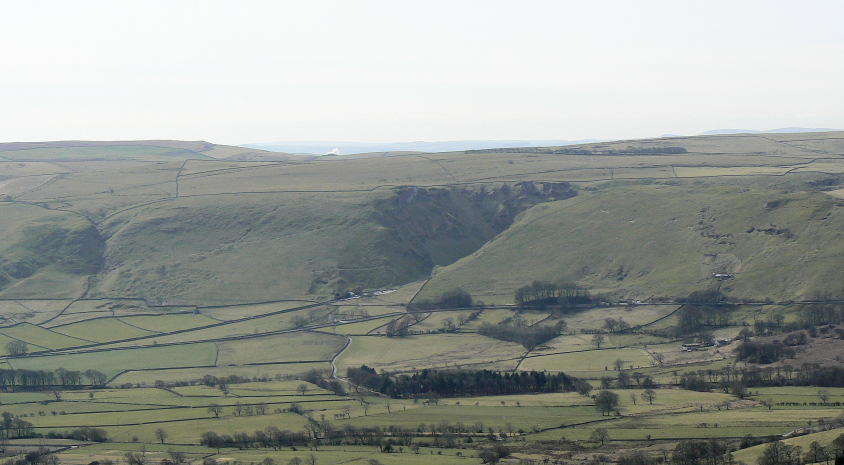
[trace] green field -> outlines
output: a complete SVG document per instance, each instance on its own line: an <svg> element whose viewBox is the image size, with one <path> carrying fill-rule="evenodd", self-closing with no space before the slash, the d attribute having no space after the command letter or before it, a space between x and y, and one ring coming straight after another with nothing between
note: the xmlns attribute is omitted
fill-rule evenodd
<svg viewBox="0 0 844 465"><path fill-rule="evenodd" d="M197 343L187 345L104 351L96 352L15 359L12 363L15 368L38 370L54 370L58 368L64 368L68 370L84 371L90 369L96 369L111 377L115 376L125 370L149 369L179 367L214 366L217 355L217 347L212 343Z"/></svg>

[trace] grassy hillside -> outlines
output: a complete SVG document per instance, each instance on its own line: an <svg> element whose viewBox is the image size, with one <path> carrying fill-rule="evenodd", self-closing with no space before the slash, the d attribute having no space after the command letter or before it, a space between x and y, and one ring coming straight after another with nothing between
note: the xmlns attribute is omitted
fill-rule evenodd
<svg viewBox="0 0 844 465"><path fill-rule="evenodd" d="M828 285L829 265L840 245L833 231L838 205L818 191L842 189L841 132L794 135L754 134L612 142L577 146L378 156L308 158L198 142L162 141L22 143L0 145L0 207L4 212L0 292L17 297L79 297L91 277L92 296L200 304L324 297L345 289L387 287L429 277L433 267L444 267L481 249L484 256L502 250L499 261L472 256L439 274L423 291L426 296L458 284L491 301L509 301L512 289L535 279L565 278L621 295L678 295L707 283L707 276L720 267L742 267L735 281L725 283L737 296L804 295L818 289L838 292ZM774 282L764 266L791 269ZM38 216L65 218L62 227L47 226ZM826 251L807 272L814 249ZM791 199L774 209L763 206L782 197ZM517 214L534 207L511 228Z"/></svg>
<svg viewBox="0 0 844 465"><path fill-rule="evenodd" d="M728 294L735 297L789 299L808 296L817 290L838 295L844 292L837 271L844 256L844 218L841 214L840 201L821 193L790 193L778 190L735 187L715 187L639 185L610 187L584 193L572 199L539 205L526 212L515 225L473 254L450 266L438 270L419 297L430 297L450 288L461 287L486 301L510 303L515 289L536 280L561 280L575 281L598 292L607 292L618 296L644 299L654 295L684 296L693 291L719 285ZM734 278L719 282L713 278L712 273L732 273Z"/></svg>

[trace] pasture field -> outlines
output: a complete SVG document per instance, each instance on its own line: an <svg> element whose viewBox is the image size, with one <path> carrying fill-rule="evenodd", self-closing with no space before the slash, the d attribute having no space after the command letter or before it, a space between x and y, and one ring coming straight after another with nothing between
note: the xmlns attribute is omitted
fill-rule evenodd
<svg viewBox="0 0 844 465"><path fill-rule="evenodd" d="M132 338L152 335L156 333L133 326L113 317L95 319L59 326L54 326L50 330L61 334L79 339L85 338L94 342L107 342Z"/></svg>
<svg viewBox="0 0 844 465"><path fill-rule="evenodd" d="M8 337L21 340L39 347L43 347L51 349L59 349L63 348L91 344L91 340L76 338L65 335L27 323L24 323L13 326L0 329L0 333Z"/></svg>
<svg viewBox="0 0 844 465"><path fill-rule="evenodd" d="M760 401L768 402L769 401L773 402L777 409L794 408L802 408L798 406L780 406L775 404L787 402L788 403L808 404L813 403L824 403L820 397L819 392L824 390L828 398L827 403L844 402L844 388L802 387L780 387L768 388L763 387L750 389L750 398ZM821 407L840 409L840 406L826 406L818 405Z"/></svg>
<svg viewBox="0 0 844 465"><path fill-rule="evenodd" d="M54 370L58 368L63 368L68 370L83 371L90 369L96 369L106 374L110 378L126 370L180 367L211 366L215 365L217 354L217 347L212 343L197 343L188 345L176 346L151 347L134 349L112 350L84 353L79 353L14 359L11 363L13 367L21 369L40 370Z"/></svg>
<svg viewBox="0 0 844 465"><path fill-rule="evenodd" d="M329 313L329 307L321 307L316 309L304 310L276 315L262 316L244 321L228 323L218 322L211 322L212 327L198 327L175 334L169 334L153 335L146 339L138 341L119 342L105 346L106 348L125 347L134 347L140 345L198 342L236 337L257 337L264 333L275 331L290 330L294 328L292 320L298 316L306 319L310 317L321 319Z"/></svg>
<svg viewBox="0 0 844 465"><path fill-rule="evenodd" d="M587 350L577 352L529 356L519 366L520 370L527 371L533 370L540 371L561 371L574 376L595 379L604 376L616 377L617 373L613 369L613 365L618 359L623 360L625 369L631 364L637 369L652 366L653 360L644 349L623 349Z"/></svg>
<svg viewBox="0 0 844 465"><path fill-rule="evenodd" d="M424 319L417 323L413 324L410 328L414 331L430 332L431 331L444 329L446 321L450 321L452 326L458 326L460 318L467 318L471 312L470 311L452 312L432 312Z"/></svg>
<svg viewBox="0 0 844 465"><path fill-rule="evenodd" d="M313 303L309 301L283 301L271 303L238 305L225 306L205 307L200 309L200 314L214 319L223 321L234 320L262 315L268 313L290 309Z"/></svg>
<svg viewBox="0 0 844 465"><path fill-rule="evenodd" d="M676 310L677 306L663 305L636 305L634 306L620 306L604 308L596 308L581 312L577 312L563 317L568 326L569 330L577 331L583 329L595 329L602 328L607 318L611 318L616 320L622 319L632 326L640 326L648 325L659 319L666 317Z"/></svg>
<svg viewBox="0 0 844 465"><path fill-rule="evenodd" d="M164 315L121 317L118 321L149 331L163 333L194 328L214 324L218 321L201 314L166 314Z"/></svg>
<svg viewBox="0 0 844 465"><path fill-rule="evenodd" d="M512 318L515 314L514 310L498 308L500 309L483 309L481 313L477 319L468 322L460 328L464 330L473 330L478 328L482 323L497 324L509 318Z"/></svg>
<svg viewBox="0 0 844 465"><path fill-rule="evenodd" d="M349 367L358 367L365 364L378 370L397 371L409 371L425 368L442 368L470 364L513 359L517 359L526 352L521 345L499 341L472 334L436 334L432 335L409 336L402 338L390 338L382 336L354 337L351 345L336 361L341 374Z"/></svg>
<svg viewBox="0 0 844 465"><path fill-rule="evenodd" d="M293 333L221 342L216 343L218 348L217 364L221 366L254 363L289 362L304 361L329 361L346 345L347 339L341 336L316 332L298 332Z"/></svg>
<svg viewBox="0 0 844 465"><path fill-rule="evenodd" d="M339 324L331 327L332 332L336 331L337 334L352 335L358 335L362 336L370 333L377 329L382 327L387 324L391 320L397 317L391 317L389 318L380 318L367 321L343 324ZM324 330L328 331L328 327ZM355 321L353 320L345 320L348 321Z"/></svg>
<svg viewBox="0 0 844 465"><path fill-rule="evenodd" d="M451 405L445 406L430 406L405 410L399 410L389 414L389 424L415 429L419 424L436 425L444 421L452 423L461 422L470 427L480 422L487 428L492 428L496 431L507 430L508 423L513 426L514 432L520 429L530 431L535 427L541 428L556 427L600 419L601 414L592 406L544 407L491 406L479 407L461 404L460 406ZM386 419L381 414L354 418L348 420L337 420L339 425L350 422L357 426L372 426L384 424Z"/></svg>

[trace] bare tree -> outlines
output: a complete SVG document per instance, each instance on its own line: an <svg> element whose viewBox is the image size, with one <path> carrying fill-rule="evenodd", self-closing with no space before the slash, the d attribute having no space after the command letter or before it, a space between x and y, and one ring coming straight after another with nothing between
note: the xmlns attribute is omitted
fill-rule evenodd
<svg viewBox="0 0 844 465"><path fill-rule="evenodd" d="M591 441L600 442L602 447L609 438L609 431L605 428L598 428L592 431L590 438Z"/></svg>
<svg viewBox="0 0 844 465"><path fill-rule="evenodd" d="M299 391L303 397L308 390L308 385L304 383L298 384L297 391Z"/></svg>
<svg viewBox="0 0 844 465"><path fill-rule="evenodd" d="M146 461L145 456L145 446L142 445L139 451L136 452L132 451L128 451L124 454L124 458L127 464L128 465L145 465Z"/></svg>
<svg viewBox="0 0 844 465"><path fill-rule="evenodd" d="M213 403L208 405L207 411L215 416L215 418L219 418L220 413L223 413L223 407L216 403Z"/></svg>
<svg viewBox="0 0 844 465"><path fill-rule="evenodd" d="M169 435L164 429L160 428L157 428L155 432L155 436L159 441L163 445L165 441L169 436Z"/></svg>
<svg viewBox="0 0 844 465"><path fill-rule="evenodd" d="M816 392L819 399L820 399L822 403L828 403L830 398L830 391L826 389L820 389Z"/></svg>
<svg viewBox="0 0 844 465"><path fill-rule="evenodd" d="M593 337L592 339L592 343L598 348L600 348L602 344L603 344L605 340L605 336L604 335L600 333L596 333Z"/></svg>
<svg viewBox="0 0 844 465"><path fill-rule="evenodd" d="M645 389L647 390L643 391L641 395L642 399L649 402L651 405L656 398L656 392L652 389Z"/></svg>

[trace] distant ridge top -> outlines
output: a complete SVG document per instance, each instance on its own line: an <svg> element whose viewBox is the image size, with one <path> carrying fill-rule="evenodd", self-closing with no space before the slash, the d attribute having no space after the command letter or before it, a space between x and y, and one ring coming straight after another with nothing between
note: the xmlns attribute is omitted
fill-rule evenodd
<svg viewBox="0 0 844 465"><path fill-rule="evenodd" d="M701 135L718 135L741 134L748 134L791 133L827 132L841 131L840 129L826 128L813 128L791 127L786 128L782 128L766 130L730 129L719 129L707 131L700 134Z"/></svg>

